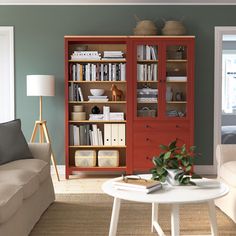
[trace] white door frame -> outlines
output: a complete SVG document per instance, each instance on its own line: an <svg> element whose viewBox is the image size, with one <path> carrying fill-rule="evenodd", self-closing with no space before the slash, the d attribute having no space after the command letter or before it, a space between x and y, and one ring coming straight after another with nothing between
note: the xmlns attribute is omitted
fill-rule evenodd
<svg viewBox="0 0 236 236"><path fill-rule="evenodd" d="M2 67L2 74L0 73L1 77L2 89L6 89L7 91L7 98L3 98L8 100L2 101L1 102L7 103L8 108L7 113L4 117L4 121L10 120L15 118L15 88L14 83L15 85L14 76L14 27L12 26L0 26L0 37L2 37L4 46L4 51L0 56L1 56L1 60L3 63L1 69ZM4 84L3 78L8 78L7 84Z"/></svg>
<svg viewBox="0 0 236 236"><path fill-rule="evenodd" d="M213 146L213 157L214 163L213 161L215 171L216 173L216 165L217 167L216 158L216 146L221 143L221 132L222 100L222 53L223 49L222 47L223 35L227 34L230 35L236 35L236 27L220 26L222 27L215 27L215 55L214 86L214 130L213 135L214 139Z"/></svg>

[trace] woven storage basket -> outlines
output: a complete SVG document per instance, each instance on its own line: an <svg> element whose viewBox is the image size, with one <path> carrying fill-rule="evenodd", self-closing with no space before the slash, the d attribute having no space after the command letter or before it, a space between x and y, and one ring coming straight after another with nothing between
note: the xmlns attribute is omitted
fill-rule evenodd
<svg viewBox="0 0 236 236"><path fill-rule="evenodd" d="M153 22L149 20L145 20L137 22L137 24L135 28L133 29L134 35L157 35L157 28Z"/></svg>
<svg viewBox="0 0 236 236"><path fill-rule="evenodd" d="M186 29L181 21L166 21L163 29L162 30L162 34L165 35L185 35L186 33Z"/></svg>
<svg viewBox="0 0 236 236"><path fill-rule="evenodd" d="M156 110L149 109L148 107L143 107L142 109L137 111L138 115L138 117L155 117L156 115Z"/></svg>

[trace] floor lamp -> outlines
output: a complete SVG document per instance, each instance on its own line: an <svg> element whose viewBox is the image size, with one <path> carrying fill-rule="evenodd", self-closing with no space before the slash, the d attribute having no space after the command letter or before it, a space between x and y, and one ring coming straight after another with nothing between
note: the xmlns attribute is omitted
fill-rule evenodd
<svg viewBox="0 0 236 236"><path fill-rule="evenodd" d="M30 141L31 143L35 142L37 131L39 131L39 143L43 143L46 138L46 142L51 144L51 142L46 124L46 120L42 120L42 97L45 96L54 96L55 92L55 77L51 75L27 75L27 96L39 96L39 120L36 120ZM51 159L52 163L54 166L58 181L60 181L55 158L55 157L52 150L51 152Z"/></svg>

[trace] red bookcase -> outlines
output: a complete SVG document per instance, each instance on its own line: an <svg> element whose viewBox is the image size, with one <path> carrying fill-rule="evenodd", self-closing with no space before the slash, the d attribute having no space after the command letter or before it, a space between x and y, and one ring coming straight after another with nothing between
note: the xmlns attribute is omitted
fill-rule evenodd
<svg viewBox="0 0 236 236"><path fill-rule="evenodd" d="M139 37L133 36L65 36L65 129L66 179L75 171L99 171L124 172L130 174L134 172L147 171L152 167L151 158L159 152L159 145L168 143L174 139L189 146L193 145L194 129L194 36L188 36L174 37L152 36ZM125 140L122 144L102 145L93 145L89 142L77 145L71 142L72 136L73 126L85 126L91 128L94 124L100 130L104 141L105 129L106 124L125 124ZM115 167L79 167L75 165L75 150L95 150L97 154L99 150L119 150L119 164ZM104 58L104 51L119 51L123 52L123 58L111 59L97 59L72 60L71 56L74 51L85 51L96 51ZM109 106L111 112L119 112L124 114L124 120L88 120L91 109L96 105L102 113L104 106ZM90 91L94 88L103 88L109 101L89 101ZM85 120L72 120L71 116L75 105L82 105L86 115ZM122 100L112 101L111 92L112 84L116 85L123 93ZM84 100L71 98L71 86L82 89ZM85 77L88 63L90 68L92 64L96 65L95 74L89 71L89 76ZM75 66L79 70L78 75L74 73ZM104 73L104 68L108 68L108 73ZM125 74L120 70L125 67ZM112 68L114 72L109 71L110 67ZM112 74L109 78L109 72Z"/></svg>

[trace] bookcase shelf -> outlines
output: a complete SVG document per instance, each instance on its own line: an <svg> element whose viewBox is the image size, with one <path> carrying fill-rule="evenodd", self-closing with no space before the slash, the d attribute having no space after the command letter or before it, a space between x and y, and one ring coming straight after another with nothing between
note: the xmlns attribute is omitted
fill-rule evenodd
<svg viewBox="0 0 236 236"><path fill-rule="evenodd" d="M126 166L112 167L83 167L69 166L70 171L102 171L100 172L109 171L118 171L118 172L122 171L126 171L127 167Z"/></svg>
<svg viewBox="0 0 236 236"><path fill-rule="evenodd" d="M69 101L69 104L126 104L126 101L109 101L105 102L97 101Z"/></svg>
<svg viewBox="0 0 236 236"><path fill-rule="evenodd" d="M69 148L76 148L91 149L108 149L121 148L125 148L128 146L108 146L102 145L104 146L98 146L84 145L81 145L77 146L69 146Z"/></svg>
<svg viewBox="0 0 236 236"><path fill-rule="evenodd" d="M69 120L69 123L126 123L126 120L83 120L77 121Z"/></svg>
<svg viewBox="0 0 236 236"><path fill-rule="evenodd" d="M105 83L110 84L115 84L113 83L122 84L127 82L125 81L67 81L70 83L83 83L87 84L85 83L92 84L107 84Z"/></svg>
<svg viewBox="0 0 236 236"><path fill-rule="evenodd" d="M95 63L99 63L103 64L112 63L126 63L126 60L69 60L70 63L92 63L90 64Z"/></svg>

